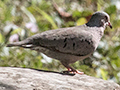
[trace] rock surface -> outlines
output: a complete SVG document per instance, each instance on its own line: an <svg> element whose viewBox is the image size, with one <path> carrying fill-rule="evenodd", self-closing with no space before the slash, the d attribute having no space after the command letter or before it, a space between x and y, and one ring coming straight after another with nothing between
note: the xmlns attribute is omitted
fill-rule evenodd
<svg viewBox="0 0 120 90"><path fill-rule="evenodd" d="M6 67L0 67L0 90L120 90L120 86L117 84L113 82L107 81L100 79L85 75L81 75L77 74L73 76L71 75L62 75L62 73L46 71L31 69L24 68Z"/></svg>

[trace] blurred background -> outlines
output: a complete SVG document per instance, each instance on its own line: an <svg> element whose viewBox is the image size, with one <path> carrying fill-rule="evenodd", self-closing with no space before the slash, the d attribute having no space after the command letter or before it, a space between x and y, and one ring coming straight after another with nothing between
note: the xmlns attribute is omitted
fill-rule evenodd
<svg viewBox="0 0 120 90"><path fill-rule="evenodd" d="M84 72L88 75L104 79L105 80L110 80L120 84L120 0L0 0L0 66L3 67L19 67L32 68L45 70L56 71L60 72L67 69L58 61L53 59L52 59L42 54L35 51L30 50L16 47L14 48L10 48L6 47L6 44L12 42L20 41L24 39L37 33L39 33L48 30L66 27L69 27L81 25L87 23L93 13L97 11L102 11L100 10L107 12L110 16L111 22L113 26L113 30L108 27L106 28L104 36L99 44L99 46L92 56L82 61L79 61L71 65L73 66L77 69Z"/></svg>

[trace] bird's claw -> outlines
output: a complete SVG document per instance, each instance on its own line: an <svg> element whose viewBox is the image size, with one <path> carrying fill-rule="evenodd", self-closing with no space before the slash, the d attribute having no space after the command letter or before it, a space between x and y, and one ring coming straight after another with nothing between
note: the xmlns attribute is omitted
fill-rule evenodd
<svg viewBox="0 0 120 90"><path fill-rule="evenodd" d="M80 72L80 71L68 68L68 71L63 71L64 74L74 74L79 73L77 74L83 75L84 73L85 72Z"/></svg>

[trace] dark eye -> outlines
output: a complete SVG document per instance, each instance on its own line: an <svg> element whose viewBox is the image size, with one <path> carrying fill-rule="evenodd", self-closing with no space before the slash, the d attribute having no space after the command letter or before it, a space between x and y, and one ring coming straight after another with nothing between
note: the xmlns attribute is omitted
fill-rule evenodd
<svg viewBox="0 0 120 90"><path fill-rule="evenodd" d="M106 16L105 15L105 20L108 21L108 17Z"/></svg>

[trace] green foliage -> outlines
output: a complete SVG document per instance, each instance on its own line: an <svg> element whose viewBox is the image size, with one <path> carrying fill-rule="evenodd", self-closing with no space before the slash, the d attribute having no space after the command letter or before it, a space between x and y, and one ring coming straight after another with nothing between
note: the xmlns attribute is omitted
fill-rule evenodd
<svg viewBox="0 0 120 90"><path fill-rule="evenodd" d="M110 16L110 20L113 26L113 28L111 31L109 27L105 30L105 34L101 41L99 46L95 53L89 58L82 61L79 61L71 65L73 66L77 69L85 72L85 74L101 78L105 80L112 80L120 84L120 19L119 17L120 9L115 6L117 5L113 5L112 0L75 0L71 0L69 4L67 0L60 0L56 1L54 0L58 5L58 6L62 8L68 12L73 16L69 18L60 16L53 6L53 2L50 0L13 0L13 3L9 0L1 0L0 3L0 66L6 66L25 67L39 69L59 71L62 71L66 69L61 65L62 64L58 61L53 59L50 61L44 58L41 54L31 50L20 48L10 48L6 47L6 44L9 43L10 39L12 35L16 34L19 36L19 40L22 40L36 33L42 32L47 30L60 28L64 27L68 27L83 24L87 22L92 14L93 13L98 10L102 10L107 12ZM30 28L26 28L26 24L31 21ZM38 29L38 31L36 32L32 32L32 29ZM97 53L97 55L94 54Z"/></svg>
<svg viewBox="0 0 120 90"><path fill-rule="evenodd" d="M104 0L98 0L97 5L97 9L99 12L102 8L102 7L104 4L105 3Z"/></svg>
<svg viewBox="0 0 120 90"><path fill-rule="evenodd" d="M43 17L44 18L48 20L50 22L54 29L58 28L57 27L57 26L50 16L45 12L39 8L34 6L34 10L41 14Z"/></svg>
<svg viewBox="0 0 120 90"><path fill-rule="evenodd" d="M77 25L82 25L88 22L87 21L85 18L81 18L77 20Z"/></svg>
<svg viewBox="0 0 120 90"><path fill-rule="evenodd" d="M82 12L80 12L76 10L74 11L73 12L72 18L73 17L74 18L78 18L82 16Z"/></svg>
<svg viewBox="0 0 120 90"><path fill-rule="evenodd" d="M116 13L117 9L115 5L110 5L110 6L105 9L105 10L109 15L114 14Z"/></svg>
<svg viewBox="0 0 120 90"><path fill-rule="evenodd" d="M0 32L0 43L3 43L4 42L4 38L2 34Z"/></svg>

